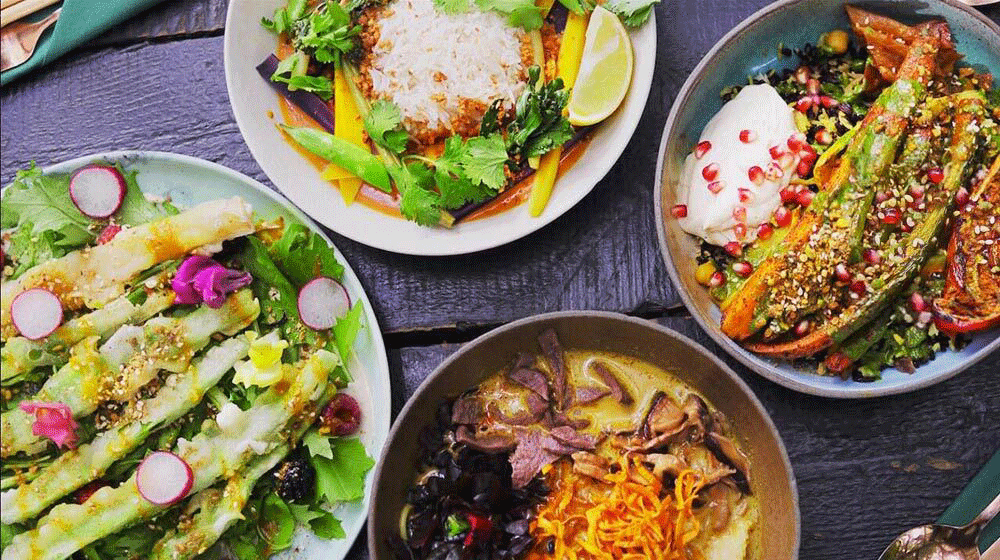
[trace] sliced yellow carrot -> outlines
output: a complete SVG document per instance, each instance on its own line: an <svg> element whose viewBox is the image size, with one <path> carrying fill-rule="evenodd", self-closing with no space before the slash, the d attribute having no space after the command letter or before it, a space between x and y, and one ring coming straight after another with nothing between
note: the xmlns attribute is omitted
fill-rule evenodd
<svg viewBox="0 0 1000 560"><path fill-rule="evenodd" d="M557 72L567 89L574 85L578 72L584 48L586 31L588 20L588 15L576 15L570 11L562 37L557 62ZM557 174L563 149L559 146L542 156L536 175L529 198L529 213L534 217L540 216L549 201Z"/></svg>
<svg viewBox="0 0 1000 560"><path fill-rule="evenodd" d="M542 17L546 17L554 4L555 0L536 0L536 6L540 9Z"/></svg>
<svg viewBox="0 0 1000 560"><path fill-rule="evenodd" d="M322 179L329 181L338 181L344 179L358 178L357 176L345 169L333 163L328 163L323 169L320 175Z"/></svg>
<svg viewBox="0 0 1000 560"><path fill-rule="evenodd" d="M363 121L349 89L348 80L342 69L338 68L335 72L334 81L334 97L335 103L334 110L335 120L334 125L335 135L360 146L365 146ZM341 194L346 204L351 205L356 198L362 184L362 180L331 164L324 171L324 179L329 174L331 179L337 182Z"/></svg>

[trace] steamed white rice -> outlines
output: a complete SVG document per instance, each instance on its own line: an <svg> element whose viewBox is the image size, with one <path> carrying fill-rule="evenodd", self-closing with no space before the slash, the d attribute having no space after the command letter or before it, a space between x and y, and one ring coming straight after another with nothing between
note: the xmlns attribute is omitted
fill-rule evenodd
<svg viewBox="0 0 1000 560"><path fill-rule="evenodd" d="M477 12L451 15L437 12L432 0L395 0L385 8L384 15L378 20L379 40L372 50L369 70L374 96L392 100L401 110L408 128L421 126L428 130L454 130L453 120L463 118L463 100L480 101L484 106L499 98L513 102L523 89L525 70L521 55L523 32L507 24L502 16L492 12Z"/></svg>

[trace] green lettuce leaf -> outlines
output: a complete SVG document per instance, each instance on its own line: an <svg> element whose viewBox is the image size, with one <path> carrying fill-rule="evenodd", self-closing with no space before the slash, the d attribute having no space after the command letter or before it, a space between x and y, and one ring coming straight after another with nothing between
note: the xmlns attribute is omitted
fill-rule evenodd
<svg viewBox="0 0 1000 560"><path fill-rule="evenodd" d="M339 281L343 275L344 268L337 260L331 248L321 236L313 232L303 224L294 223L287 226L281 238L272 245L270 253L275 263L295 287L300 287L318 276L326 276Z"/></svg>
<svg viewBox="0 0 1000 560"><path fill-rule="evenodd" d="M367 472L376 464L367 454L359 439L336 439L332 445L333 458L327 458L320 456L310 456L309 461L316 470L316 480L317 496L331 503L355 501L361 499L364 495L364 479Z"/></svg>
<svg viewBox="0 0 1000 560"><path fill-rule="evenodd" d="M31 233L37 236L49 231L56 234L52 240L57 246L72 247L80 246L93 241L96 237L94 221L81 213L72 202L69 193L69 175L61 174L43 175L41 170L33 165L27 170L18 172L15 180L9 188L5 190L3 198L3 211L0 215L0 225L5 228L30 226Z"/></svg>

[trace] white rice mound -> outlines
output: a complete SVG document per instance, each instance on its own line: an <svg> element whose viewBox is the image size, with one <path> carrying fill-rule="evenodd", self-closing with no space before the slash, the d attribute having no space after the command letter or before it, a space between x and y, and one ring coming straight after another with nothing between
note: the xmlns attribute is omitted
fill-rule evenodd
<svg viewBox="0 0 1000 560"><path fill-rule="evenodd" d="M522 31L505 23L504 17L493 12L474 11L462 14L446 14L437 12L432 0L396 0L387 6L385 14L379 21L379 41L372 51L370 75L375 96L393 101L401 110L405 121L420 124L430 130L453 130L451 120L461 114L461 99L478 100L487 105L499 97L513 103L524 88L523 76L525 69L520 55Z"/></svg>

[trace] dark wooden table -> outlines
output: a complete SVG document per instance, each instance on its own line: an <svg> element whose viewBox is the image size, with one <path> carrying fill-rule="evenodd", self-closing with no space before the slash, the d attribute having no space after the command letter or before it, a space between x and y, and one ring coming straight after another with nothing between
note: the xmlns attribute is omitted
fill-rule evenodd
<svg viewBox="0 0 1000 560"><path fill-rule="evenodd" d="M658 145L671 101L692 68L717 39L768 0L673 0L657 7L658 49L655 77L644 118L621 160L586 199L554 223L527 238L479 255L431 259L401 256L367 248L334 234L335 240L365 284L383 328L391 359L394 414L433 367L465 342L499 324L538 313L566 309L612 310L649 318L691 336L728 361L763 401L785 440L798 480L802 519L802 559L871 559L901 530L935 519L1000 445L1000 351L951 380L907 396L843 402L802 395L765 381L726 355L700 329L684 309L666 273L655 238L652 192ZM222 44L227 0L176 0L152 9L30 77L2 89L2 108L0 184L6 184L33 159L43 166L81 155L120 149L165 150L219 162L270 185L243 142L230 109L223 72ZM362 537L349 557L368 558ZM1000 9L992 7L987 14L1000 19Z"/></svg>

